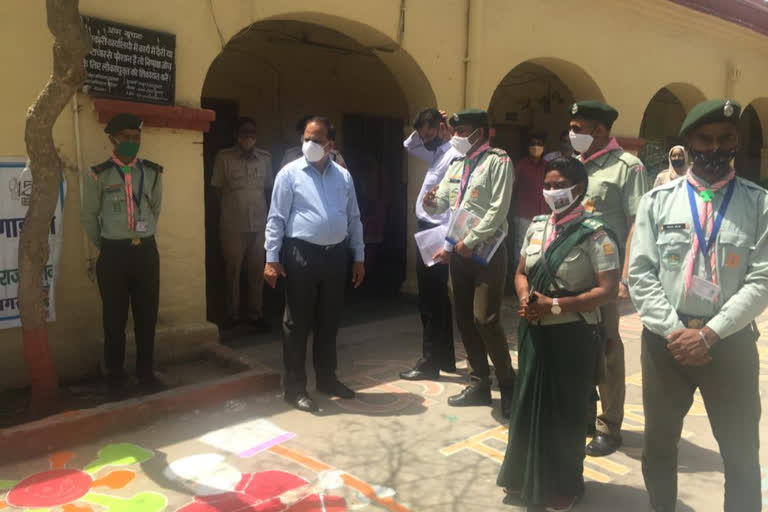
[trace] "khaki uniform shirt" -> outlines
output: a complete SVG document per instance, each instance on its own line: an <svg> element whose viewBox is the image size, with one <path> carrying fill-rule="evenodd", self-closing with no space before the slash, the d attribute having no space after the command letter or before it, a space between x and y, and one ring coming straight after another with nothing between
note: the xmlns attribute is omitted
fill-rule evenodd
<svg viewBox="0 0 768 512"><path fill-rule="evenodd" d="M91 168L84 180L81 210L81 224L88 237L96 247L101 247L101 239L120 240L149 237L155 234L162 203L162 166L148 160L138 159L131 169L131 181L134 195L138 197L141 180L141 169L144 169L144 187L139 205L135 207L136 230L129 230L125 185L115 163L110 159Z"/></svg>
<svg viewBox="0 0 768 512"><path fill-rule="evenodd" d="M221 210L220 225L222 230L241 232L255 232L264 231L266 224L266 199L265 190L272 188L273 182L271 156L269 152L256 147L247 155L236 145L222 150L216 155L211 185L221 190Z"/></svg>
<svg viewBox="0 0 768 512"><path fill-rule="evenodd" d="M640 199L648 189L648 185L645 167L639 159L630 153L617 148L584 163L589 177L588 189L583 203L587 211L600 215L602 219L614 233L623 252L628 234L630 217L635 216Z"/></svg>
<svg viewBox="0 0 768 512"><path fill-rule="evenodd" d="M629 279L631 296L645 326L657 335L666 336L678 329L685 328L677 313L702 318L713 318L706 324L722 338L737 332L749 324L768 304L768 192L747 180L736 178L735 190L722 221L713 250L717 251L717 275L720 293L716 301L706 301L690 291L684 297L684 284L689 254L696 234L689 202L686 179L677 180L654 189L643 197L638 210L630 257ZM700 251L696 259L694 275L711 282L710 257L705 258ZM713 210L717 212L726 194L727 187L714 193ZM701 208L702 199L696 194L697 207Z"/></svg>
<svg viewBox="0 0 768 512"><path fill-rule="evenodd" d="M464 240L464 244L469 248L473 248L483 241L490 238L500 227L505 233L508 232L507 218L514 181L514 167L506 152L497 148L490 148L481 155L469 179L465 193L459 206L482 218L479 224L471 230ZM458 198L466 159L461 157L452 162L440 183L436 196L437 207L424 206L425 212L432 214L439 214L449 209L454 209Z"/></svg>
<svg viewBox="0 0 768 512"><path fill-rule="evenodd" d="M560 288L572 292L582 292L590 290L598 285L597 273L620 269L620 265L618 248L614 242L607 234L605 230L601 228L572 249L555 273L555 279ZM554 228L551 215L542 215L534 218L526 234L521 254L525 259L525 270L527 274L543 255L546 238ZM540 320L541 325L548 325L582 321L577 313L570 312L559 315L546 315ZM581 314L589 324L597 324L599 320L599 309ZM586 214L561 226L558 230L563 230L575 222L591 217L591 214ZM549 291L536 290L545 295L556 290L553 286Z"/></svg>

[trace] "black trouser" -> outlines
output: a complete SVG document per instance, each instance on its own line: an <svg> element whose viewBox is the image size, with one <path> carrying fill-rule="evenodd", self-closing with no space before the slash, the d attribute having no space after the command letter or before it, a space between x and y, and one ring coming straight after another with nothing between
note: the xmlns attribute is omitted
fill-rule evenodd
<svg viewBox="0 0 768 512"><path fill-rule="evenodd" d="M453 333L452 309L448 286L449 274L449 266L438 263L429 268L425 265L419 251L417 251L417 266L416 270L419 298L419 308L423 330L423 352L422 356L424 365L431 369L450 368L455 367L455 355ZM418 226L420 230L428 229L435 226L420 222Z"/></svg>
<svg viewBox="0 0 768 512"><path fill-rule="evenodd" d="M316 245L297 239L285 239L283 252L284 266L286 273L286 305L283 324L283 354L285 371L284 380L284 389L287 395L305 390L307 380L305 366L308 332L313 331L313 362L318 381L335 379L337 363L336 354L336 339L344 298L348 253L345 243L327 247Z"/></svg>
<svg viewBox="0 0 768 512"><path fill-rule="evenodd" d="M761 508L761 489L759 459L759 421L761 409L758 384L759 372L759 360L756 346L757 332L749 327L719 342L711 351L712 362L702 367L685 367L674 360L665 339L644 328L642 335L642 376L645 429L642 469L652 508L656 512L671 512L675 510L677 487L678 446L684 418L691 406L696 388L700 389L712 430L718 443L724 464L725 482L725 512L759 512Z"/></svg>
<svg viewBox="0 0 768 512"><path fill-rule="evenodd" d="M119 380L122 376L125 356L126 332L129 305L133 313L136 348L136 373L140 380L153 378L153 358L156 326L159 302L159 256L154 237L140 239L139 245L133 245L131 240L110 240L102 239L100 253L96 267L98 283L103 305L104 349L105 364L109 380Z"/></svg>
<svg viewBox="0 0 768 512"><path fill-rule="evenodd" d="M493 363L499 386L503 389L513 385L515 377L505 333L501 321L501 311L507 266L507 247L502 243L487 266L453 253L451 257L450 270L454 294L455 312L458 326L471 368L471 377L485 381L490 377L489 355Z"/></svg>

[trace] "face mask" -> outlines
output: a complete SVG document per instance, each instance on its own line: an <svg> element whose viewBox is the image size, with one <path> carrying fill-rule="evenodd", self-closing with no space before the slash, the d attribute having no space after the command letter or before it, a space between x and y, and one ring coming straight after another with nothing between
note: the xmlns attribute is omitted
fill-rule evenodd
<svg viewBox="0 0 768 512"><path fill-rule="evenodd" d="M313 163L318 162L324 158L325 154L325 147L313 141L304 141L302 147L302 152L309 162Z"/></svg>
<svg viewBox="0 0 768 512"><path fill-rule="evenodd" d="M452 147L462 154L465 155L471 150L473 145L470 141L470 139L478 130L474 130L468 137L460 137L455 135L451 138L450 143Z"/></svg>
<svg viewBox="0 0 768 512"><path fill-rule="evenodd" d="M700 170L718 175L723 175L730 171L730 163L735 157L737 153L736 149L730 150L718 149L711 151L703 152L690 148L689 152L694 164L694 167Z"/></svg>
<svg viewBox="0 0 768 512"><path fill-rule="evenodd" d="M589 134L578 134L572 131L569 134L571 145L576 152L583 153L588 151L592 144L594 140L593 136Z"/></svg>
<svg viewBox="0 0 768 512"><path fill-rule="evenodd" d="M140 144L135 142L119 142L115 152L120 156L132 159L136 156L140 148Z"/></svg>
<svg viewBox="0 0 768 512"><path fill-rule="evenodd" d="M685 164L685 160L683 159L672 159L671 162L672 167L677 171L682 170Z"/></svg>
<svg viewBox="0 0 768 512"><path fill-rule="evenodd" d="M428 142L424 143L424 147L428 150L430 151L434 151L440 147L443 143L443 142L442 138L438 135L432 139Z"/></svg>
<svg viewBox="0 0 768 512"><path fill-rule="evenodd" d="M563 189L543 190L543 195L546 203L554 213L561 213L573 205L577 198L574 198L572 193L576 186L576 185L569 188Z"/></svg>

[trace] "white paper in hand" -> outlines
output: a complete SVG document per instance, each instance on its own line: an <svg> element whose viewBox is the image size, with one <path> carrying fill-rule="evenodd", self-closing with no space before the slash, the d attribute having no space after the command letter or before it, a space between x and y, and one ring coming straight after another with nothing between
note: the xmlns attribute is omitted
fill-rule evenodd
<svg viewBox="0 0 768 512"><path fill-rule="evenodd" d="M446 238L447 226L441 225L434 228L418 232L414 236L423 261L428 268L436 264L433 257L443 246Z"/></svg>

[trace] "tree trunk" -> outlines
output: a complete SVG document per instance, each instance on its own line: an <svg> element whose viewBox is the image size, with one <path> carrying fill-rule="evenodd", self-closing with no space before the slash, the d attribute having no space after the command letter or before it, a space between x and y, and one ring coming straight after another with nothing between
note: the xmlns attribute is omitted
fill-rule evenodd
<svg viewBox="0 0 768 512"><path fill-rule="evenodd" d="M48 238L52 218L57 204L59 184L62 177L63 163L54 145L53 134L54 123L86 78L84 59L91 50L91 39L81 20L78 7L79 0L46 0L48 26L55 39L53 47L53 73L42 91L27 113L26 119L25 140L33 182L29 205L19 243L19 266L20 272L19 299L25 358L31 389L31 409L39 411L50 409L55 403L58 393L58 378L48 345L47 312L44 304L43 273L49 254Z"/></svg>

